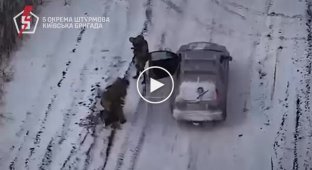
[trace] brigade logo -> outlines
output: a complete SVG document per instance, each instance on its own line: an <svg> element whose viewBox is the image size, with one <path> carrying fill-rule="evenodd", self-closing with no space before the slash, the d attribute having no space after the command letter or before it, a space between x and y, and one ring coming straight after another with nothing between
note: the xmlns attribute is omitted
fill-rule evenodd
<svg viewBox="0 0 312 170"><path fill-rule="evenodd" d="M36 30L39 21L39 17L32 13L32 7L31 5L27 5L23 8L25 9L22 11L13 18L17 32L20 38L22 35L23 34L34 34ZM19 26L18 22L19 23L20 21L20 26Z"/></svg>

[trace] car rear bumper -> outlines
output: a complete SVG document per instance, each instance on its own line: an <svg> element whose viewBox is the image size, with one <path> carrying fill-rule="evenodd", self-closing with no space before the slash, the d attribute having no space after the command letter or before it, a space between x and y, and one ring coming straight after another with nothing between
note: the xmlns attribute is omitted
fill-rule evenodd
<svg viewBox="0 0 312 170"><path fill-rule="evenodd" d="M187 110L173 109L173 117L178 120L195 121L208 121L223 120L224 118L223 112L220 110L213 110L215 111L209 110L204 110L206 111L198 110Z"/></svg>

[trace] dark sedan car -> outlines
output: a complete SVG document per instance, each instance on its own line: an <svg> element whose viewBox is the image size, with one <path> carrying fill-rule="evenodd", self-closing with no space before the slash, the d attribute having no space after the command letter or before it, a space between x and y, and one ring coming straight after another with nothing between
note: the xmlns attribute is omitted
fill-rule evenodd
<svg viewBox="0 0 312 170"><path fill-rule="evenodd" d="M193 42L180 47L177 53L168 51L157 51L151 52L151 58L148 65L151 66L159 66L168 70L173 77L175 86L173 94L170 98L170 104L172 111L173 117L178 120L183 120L197 122L223 120L225 120L226 116L227 93L228 85L229 63L232 59L225 47L214 43L204 42ZM156 79L161 79L166 78L167 74L161 71L148 72L149 77Z"/></svg>
<svg viewBox="0 0 312 170"><path fill-rule="evenodd" d="M199 122L204 121L208 121L225 120L226 116L227 93L228 85L229 63L232 59L225 47L214 43L204 42L194 42L181 46L177 53L181 58L179 79L178 80L172 102L172 109L174 118L178 120L183 120Z"/></svg>

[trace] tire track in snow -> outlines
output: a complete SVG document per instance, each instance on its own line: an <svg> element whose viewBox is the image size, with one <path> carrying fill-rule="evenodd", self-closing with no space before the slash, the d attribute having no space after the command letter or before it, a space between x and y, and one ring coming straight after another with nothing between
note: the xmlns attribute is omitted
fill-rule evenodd
<svg viewBox="0 0 312 170"><path fill-rule="evenodd" d="M69 162L72 158L77 152L82 147L86 140L89 135L89 132L87 132L82 138L82 139L79 143L78 147L74 146L72 146L72 150L71 148L70 152L67 157L64 161L62 165L61 170L65 170L70 169L72 168L73 164L69 165ZM82 134L78 135L81 136L81 135ZM76 159L77 161L77 158Z"/></svg>
<svg viewBox="0 0 312 170"><path fill-rule="evenodd" d="M92 161L91 158L92 149L94 149L95 144L97 137L95 136L96 132L95 126L93 129L92 127L91 133L90 133L92 137L93 135L93 141L89 147L86 153L84 154L86 154L86 158L84 162L85 162L83 168L85 170L87 170L89 166L91 161Z"/></svg>
<svg viewBox="0 0 312 170"><path fill-rule="evenodd" d="M15 166L16 161L17 163L18 157L20 155L16 154L13 160L13 161L10 162L9 167L10 170L15 170L16 169ZM18 149L18 152L20 152L22 148L23 145L20 145ZM26 136L28 135L29 131L25 132L28 134L26 135L25 134L24 140Z"/></svg>
<svg viewBox="0 0 312 170"><path fill-rule="evenodd" d="M271 170L274 170L274 166L273 161L271 156L270 162L271 160Z"/></svg>
<svg viewBox="0 0 312 170"><path fill-rule="evenodd" d="M140 113L137 111L132 115L132 119L127 123L123 126L122 130L118 130L113 129L108 137L109 142L105 152L106 154L105 160L103 165L102 170L107 169L107 164L112 161L115 162L115 160L111 158L110 159L110 154L112 151L114 143L115 144L116 144L114 140L116 135L122 135L117 137L123 139L123 140L119 150L118 148L119 153L117 157L116 164L114 170L118 170L122 168L124 164L124 161L127 157L127 153L131 152L130 156L129 156L131 160L130 164L131 164L130 168L135 166L135 164L136 158L140 151L141 146L143 143L142 135L144 139L145 134L143 136L141 130L145 129L141 124L145 122L146 118L143 118L143 120L141 120L144 115L138 115L142 113ZM134 70L134 66L133 63L129 69L128 68L129 73ZM137 132L138 135L132 134L130 133ZM134 149L129 148L129 146L132 147L135 145ZM138 105L142 104L141 100ZM130 142L130 141L134 141L135 142Z"/></svg>
<svg viewBox="0 0 312 170"><path fill-rule="evenodd" d="M32 157L36 150L36 148L39 148L40 146L41 138L41 134L43 134L46 128L45 129L45 124L49 115L49 114L51 111L52 107L54 104L57 97L56 93L51 99L50 103L48 104L47 109L44 114L44 117L40 124L40 128L37 132L35 136L35 138L33 142L33 147L31 147L29 148L29 152L28 156L25 160L24 163L25 163L24 167L27 169L29 169L28 165L29 161Z"/></svg>
<svg viewBox="0 0 312 170"><path fill-rule="evenodd" d="M278 161L277 163L277 167L280 169L285 169L282 162L282 158L278 158L280 153L279 148L280 150L282 145L285 146L287 141L286 142L286 137L285 133L287 132L287 124L286 124L288 117L289 111L288 106L289 108L289 81L288 81L286 86L285 97L281 104L282 104L284 111L280 125L275 137L273 147L275 157ZM273 165L273 162L272 163Z"/></svg>
<svg viewBox="0 0 312 170"><path fill-rule="evenodd" d="M104 145L107 147L102 147L100 153L104 153L106 154L103 158L104 162L102 167L101 169L105 168L108 161L110 155L110 151L112 147L114 139L114 137L117 132L115 129L108 129L110 130L105 130L106 132L104 133L108 134L106 143ZM125 66L124 65L126 61L121 61L122 58L118 56L115 56L114 59L110 65L107 67L111 68L104 74L108 76L102 79L105 81L107 85L109 81L114 77L110 76L116 74L116 72L120 72L121 68ZM96 132L96 128L91 131L94 132L93 142L92 142L90 147L88 150L88 155L86 159L87 164L84 165L84 169L88 169L91 161L92 161L92 157L91 154L95 147L94 147L98 141L97 136L100 132L101 131ZM145 23L146 31L148 25L151 24L150 15L151 12L146 11L146 16L147 20ZM132 62L130 62L124 74L125 78L126 77L130 76L129 69L129 68L133 66Z"/></svg>
<svg viewBox="0 0 312 170"><path fill-rule="evenodd" d="M177 5L170 0L160 0L163 2L168 6L168 8L173 10L179 14L182 14L183 12L182 8Z"/></svg>
<svg viewBox="0 0 312 170"><path fill-rule="evenodd" d="M267 16L270 12L270 10L273 4L273 1L272 3L273 0L266 0L265 3L265 13Z"/></svg>
<svg viewBox="0 0 312 170"><path fill-rule="evenodd" d="M312 32L311 28L312 28L311 24L312 22L311 9L312 1L306 1L306 7L307 5L306 14L306 29L307 33L306 44L307 46L305 50L306 55L305 57L301 57L295 60L298 64L299 69L298 70L301 76L299 80L300 84L297 89L296 111L295 128L293 137L294 143L293 152L292 169L296 170L301 169L311 169L312 164L311 163L312 158L311 154L312 150L311 151L312 144L311 146L312 134L312 125L311 105L310 101L311 95L311 82L312 48ZM305 153L305 156L302 154Z"/></svg>
<svg viewBox="0 0 312 170"><path fill-rule="evenodd" d="M89 110L88 115L85 123L80 122L80 126L84 126L87 130L87 131L84 135L82 142L76 147L72 149L66 160L63 162L62 169L75 168L79 168L77 164L78 159L84 162L83 169L88 169L93 160L93 152L98 141L102 140L98 137L103 137L98 134L102 132L96 128L99 122L99 111L96 107L97 102L99 102L95 99L100 97L95 95L101 93L97 91L100 86L99 83L95 83L95 85L91 85L90 91L91 95L88 97L89 99L96 98L92 100L91 99L89 104L83 103L79 103L82 105L87 106ZM108 66L109 67L104 75L111 75L114 73L119 72L124 65L126 61L122 61L120 57L115 58ZM90 138L91 142L87 144L87 151L85 152L81 150L83 146L82 146L87 137ZM106 83L107 85L112 76L104 78L105 85ZM109 142L103 144L104 148L99 148L103 151L100 151L104 153L105 147L107 145L109 145ZM111 129L104 129L106 134L110 134L112 131ZM81 158L81 152L84 152L85 158ZM103 157L103 161L107 158ZM110 135L109 136L106 138L110 138ZM87 69L82 69L85 70ZM82 135L84 134L79 134Z"/></svg>
<svg viewBox="0 0 312 170"><path fill-rule="evenodd" d="M78 152L77 151L77 149L74 145L72 148L73 149L71 149L69 154L62 165L61 170L65 170L67 165L68 165L68 163L72 157L74 153ZM70 164L67 169L71 169L71 168Z"/></svg>
<svg viewBox="0 0 312 170"><path fill-rule="evenodd" d="M69 61L66 63L66 67L64 71L62 71L62 78L58 81L57 86L60 87L61 87L62 82L66 77L66 75L70 67L71 61ZM86 29L84 26L80 31L77 38L75 46L76 46L72 51L74 54L78 46L82 39L82 37L84 33L86 30Z"/></svg>
<svg viewBox="0 0 312 170"><path fill-rule="evenodd" d="M281 13L271 12L267 15L273 17L279 17L287 19L299 19L300 20L305 18L301 15L295 15L291 16Z"/></svg>
<svg viewBox="0 0 312 170"><path fill-rule="evenodd" d="M291 81L291 83L299 83L299 85L295 86L295 90L296 95L293 100L287 97L282 103L283 108L281 110L283 114L280 126L275 137L273 146L275 162L275 169L303 169L302 162L309 162L309 158L311 160L308 155L303 156L304 151L309 150L310 143L306 147L306 141L311 142L307 137L307 124L309 120L310 115L306 115L311 112L304 109L305 95L305 91L304 82L309 78L302 72L305 72L304 68L308 62L300 55L296 55L292 58L294 67L297 67L297 77L299 78L299 82L295 82ZM298 48L299 41L304 41L309 38L303 37L289 37L279 36L278 38L281 42L288 41L290 42L293 41L295 42L294 51L301 51ZM286 16L282 16L276 15L282 18L279 19L289 21L289 19L301 19L302 16L295 17ZM283 47L281 45L276 52L278 56ZM288 90L286 92L286 96L290 96ZM290 114L292 110L294 110L294 114ZM268 14L269 17L273 15ZM305 169L308 169L306 165ZM272 102L272 100L272 93L271 98ZM294 108L291 106L294 105Z"/></svg>
<svg viewBox="0 0 312 170"><path fill-rule="evenodd" d="M18 159L19 154L24 145L23 145L25 142L29 134L29 130L27 130L24 135L23 138L22 142L19 145L17 152L14 157L13 159L14 160L9 163L9 168L10 170L14 170L15 168L15 164ZM19 130L17 134L18 134L19 137L24 130L25 132L24 126L23 124L20 130ZM13 150L17 147L13 145L10 149L13 153ZM28 114L30 112L27 112L26 120L25 118L26 121L28 116L29 115L31 114Z"/></svg>
<svg viewBox="0 0 312 170"><path fill-rule="evenodd" d="M249 59L248 64L249 68L246 70L253 70L254 57L256 52L257 46L259 45L259 41L260 37L256 37L258 38L254 40L252 44L250 55L249 54L248 61ZM243 108L242 112L245 113L249 111L250 107L250 102L248 98L246 97L243 103ZM249 88L250 89L250 86L252 82L252 79L250 79L249 85L248 90ZM249 91L248 94L250 97L250 90Z"/></svg>
<svg viewBox="0 0 312 170"><path fill-rule="evenodd" d="M273 0L266 0L265 5L265 13L263 13L267 16L274 17L280 17L286 19L298 19L300 20L304 18L304 16L300 15L295 15L291 16L281 13L277 13L273 11L270 11L272 6L273 6Z"/></svg>
<svg viewBox="0 0 312 170"><path fill-rule="evenodd" d="M247 13L252 14L256 16L263 16L280 17L286 19L302 19L305 17L301 15L287 15L282 13L270 12L270 10L273 4L272 0L267 0L265 4L265 8L264 12L256 10L251 9L247 7L236 2L225 2L225 5L227 5L235 8L246 12Z"/></svg>
<svg viewBox="0 0 312 170"><path fill-rule="evenodd" d="M104 170L107 164L109 156L111 152L112 146L113 148L113 143L115 138L114 138L116 133L116 129L113 129L110 134L108 138L108 145L106 149L105 156L104 164L102 168L102 170Z"/></svg>
<svg viewBox="0 0 312 170"><path fill-rule="evenodd" d="M243 15L229 8L221 2L218 0L211 0L211 2L215 3L215 4L223 9L230 14L234 14L232 15L237 16L243 20L246 20L246 17Z"/></svg>
<svg viewBox="0 0 312 170"><path fill-rule="evenodd" d="M41 123L39 131L36 133L34 142L33 143L34 147L30 147L28 156L25 160L25 168L28 168L28 163L30 162L31 158L35 152L36 148L40 147L41 143L41 136L44 132L45 128L45 123L47 120L48 115L49 111L48 110L45 114L43 121ZM56 147L55 146L55 141L54 139L52 143L51 140L46 151L45 155L42 159L43 162L42 163L43 166L47 166L47 164L45 162L50 158L48 158L50 154L50 148ZM65 77L70 67L71 61L69 61L66 63L66 67L64 71L62 71L62 78L58 81L57 86L60 87L61 87L62 81L67 77ZM72 51L74 54L78 46L82 39L83 35L85 31L85 28L82 28L76 40L75 48ZM27 135L28 137L29 131L27 131L23 141L24 141L19 148L17 154L19 154L21 150L24 146L26 138ZM10 164L10 169L15 169L15 163L17 160L18 156L16 156L12 162ZM56 98L56 95L54 95L53 101L48 105L49 109L53 104Z"/></svg>
<svg viewBox="0 0 312 170"><path fill-rule="evenodd" d="M298 142L300 132L299 130L299 126L301 126L300 119L302 115L302 111L300 105L301 105L301 101L299 97L300 96L297 96L296 103L296 113L295 126L294 139L294 148L293 155L294 153L293 165L292 169L294 170L298 170L299 169L298 158L297 144Z"/></svg>
<svg viewBox="0 0 312 170"><path fill-rule="evenodd" d="M166 50L173 51L167 46L170 46L170 40L172 41L173 40L176 44L176 37L178 37L179 32L175 30L178 30L180 25L180 21L183 20L184 15L186 6L187 6L188 0L182 0L181 4L178 4L174 3L170 0L161 0L161 2L162 2L167 6L165 11L167 16L171 16L170 11L174 11L177 15L177 18L171 19L175 22L170 21L166 24L164 29L163 29L161 34L156 36L160 36L160 41L158 45L157 43L157 48L160 50ZM165 20L167 21L170 19L169 17ZM172 23L173 27L171 25Z"/></svg>
<svg viewBox="0 0 312 170"><path fill-rule="evenodd" d="M78 112L79 110L75 106L78 102L80 96L81 98L82 93L81 92L79 96L75 96L70 106L70 108L63 116L63 121L61 130L56 132L55 136L51 139L50 143L49 143L45 153L42 159L42 162L40 168L43 169L47 169L52 161L53 159L53 157L52 156L57 154L58 147L63 144L64 140L65 141L69 131L70 131L70 127L72 120L72 119L76 114L73 112ZM73 149L77 149L76 144L72 144L72 148L70 152L73 153ZM78 88L79 89L81 89L83 84L83 81ZM94 93L90 94L93 96L96 94ZM84 141L85 140L82 140L82 144ZM66 158L65 163L67 160ZM64 167L64 162L63 165Z"/></svg>
<svg viewBox="0 0 312 170"><path fill-rule="evenodd" d="M98 126L96 122L95 124L96 125L92 127L87 131L89 131L89 135L93 138L92 143L90 144L88 149L87 149L85 161L83 168L85 170L89 169L89 167L92 162L92 153L95 148L96 145L99 139L100 135L97 135L100 133L98 128L96 127ZM93 118L98 119L100 118L99 112L100 111L96 109L97 100L93 100L95 101L92 101L92 105L90 109L90 116L93 116ZM111 132L115 130L108 130L107 133L113 133ZM108 146L106 147L109 147L109 141L104 144ZM121 67L122 65L118 66ZM110 138L110 134L109 137L107 138ZM90 131L91 129L91 133ZM105 149L104 147L103 149Z"/></svg>
<svg viewBox="0 0 312 170"><path fill-rule="evenodd" d="M34 146L29 148L29 153L27 157L24 162L24 166L27 170L29 168L28 165L28 164L30 160L33 156L34 153L35 155L36 148L39 148L41 143L41 136L44 132L45 128L46 130L45 124L47 121L48 116L51 110L51 108L56 100L57 96L57 94L54 94L52 98L50 103L48 105L47 110L44 115L44 117L40 124L40 128L38 132L36 133L35 138L33 144ZM66 70L62 71L62 78L58 81L57 86L60 87L61 87L62 81L67 77L65 77L70 67L71 63L71 61L67 61L65 69ZM84 27L80 32L77 38L76 45L77 47L80 42L83 34L85 30ZM52 151L47 149L50 149L48 148L47 148L45 156L49 156L51 154L47 154ZM47 157L45 157L41 159L43 160L41 161L46 161L50 158ZM50 145L50 142L48 146L51 148L52 146L52 142ZM14 161L13 163L11 162L12 165L14 165ZM25 142L26 139L24 139L24 142ZM22 145L25 144L25 143L22 143ZM28 131L27 136L29 132L30 131ZM49 163L51 163L50 161ZM53 145L54 147L54 144ZM44 165L44 162L43 163Z"/></svg>
<svg viewBox="0 0 312 170"><path fill-rule="evenodd" d="M152 7L153 3L152 0L147 0L145 5L144 5L146 9L145 10L145 19L142 31L141 30L141 34L147 33L152 25L152 18L153 14Z"/></svg>
<svg viewBox="0 0 312 170"><path fill-rule="evenodd" d="M92 95L93 99L96 93L97 94L95 99L91 100L90 98L89 101L90 101L89 108L90 112L88 117L96 122L94 122L93 126L89 127L87 127L88 130L82 142L81 144L80 142L79 148L72 152L71 153L68 157L66 162L64 162L63 167L64 168L74 154L77 154L77 151L79 151L87 137L90 136L93 138L93 142L90 145L86 153L86 157L84 167L84 169L88 169L88 168L91 163L92 159L92 155L91 155L95 145L98 139L96 126L97 126L97 121L99 117L99 114L97 110L96 112L96 105L97 101L96 98L99 98L99 91L95 91L101 86L98 84L94 85L96 86L91 87ZM112 69L107 69L105 75L111 75L114 73L119 72L120 68L123 66L124 62L121 62L121 58L117 56L115 56L113 62L118 62L116 63L111 63L108 67ZM103 16L107 16L110 11L111 11L111 7L114 2L113 0L107 0L104 4L105 7ZM111 76L107 76L109 77L102 77L102 81L103 79L106 85L111 78ZM76 160L78 156L80 155L76 155Z"/></svg>
<svg viewBox="0 0 312 170"><path fill-rule="evenodd" d="M94 146L94 143L96 139L95 139L95 127L93 126L93 127L88 127L88 129L81 141L81 142L78 144L77 143L76 144L72 146L72 148L69 154L67 157L66 160L64 160L63 164L62 164L62 168L60 168L65 170L65 169L71 169L71 168L79 168L75 166L79 166L77 165L78 163L77 162L79 162L81 159L84 159L81 157L81 155L76 155L78 151L80 151L81 148L86 140L86 139L88 136L91 136L93 141L89 146L86 153L85 153L85 157L87 157L85 158L83 167L84 167L84 169L87 169L88 166L90 162L90 153L91 153L91 150L93 147ZM90 110L90 113L88 114L93 115L94 114L95 106L96 105L96 101L92 102L92 104L89 110ZM76 155L76 158L74 159L74 157L73 156ZM73 162L69 162L72 161L72 159L74 159ZM80 158L78 159L77 158L80 156ZM81 133L80 133L80 136L81 136ZM92 94L91 96L93 96ZM76 145L78 145L78 147ZM91 89L92 89L92 86Z"/></svg>
<svg viewBox="0 0 312 170"><path fill-rule="evenodd" d="M66 64L65 70L63 71L62 72L62 78L58 81L57 86L60 87L61 87L62 81L67 77L65 77L69 69L71 62L72 61L68 61Z"/></svg>
<svg viewBox="0 0 312 170"><path fill-rule="evenodd" d="M40 144L40 137L43 132L44 128L45 129L44 125L46 121L48 113L45 113L45 118L44 116L45 121L41 123L44 123L42 124L41 125L40 130L36 133L35 140L34 144L37 145L38 148ZM60 87L61 87L62 81L67 77L65 77L70 67L71 63L71 61L68 61L66 64L65 70L63 71L62 72L62 78L58 81L57 86ZM35 149L36 148L33 147L29 148L29 154L27 158L25 160L25 167L28 167L29 159L31 158L35 151ZM77 38L76 42L76 46L77 48L81 40L84 32L85 32L85 28L83 28L80 32ZM23 143L20 145L24 145L26 140L26 138L25 137L28 136L29 131L27 131L26 135L24 138ZM24 129L23 124L17 135L21 132L25 130ZM56 93L53 97L52 101L54 102L56 99ZM26 117L25 121L26 120L27 120L28 115L30 115L28 111ZM14 160L13 162L10 163L10 166L15 164ZM50 105L50 108L52 104L51 103L47 106L49 107ZM75 47L75 50L73 50L74 53L76 49ZM21 151L19 150L17 154ZM18 159L13 158L16 160ZM22 148L21 146L20 148Z"/></svg>
<svg viewBox="0 0 312 170"><path fill-rule="evenodd" d="M273 83L271 89L271 98L270 96L271 103L273 103L273 99L275 91L276 81L276 76L279 63L280 57L281 57L281 53L283 49L283 41L284 39L279 38L279 46L276 50L275 55L274 67L273 76ZM282 33L282 30L280 29L277 31L280 33Z"/></svg>
<svg viewBox="0 0 312 170"><path fill-rule="evenodd" d="M40 130L38 131L35 138L34 144L38 149L40 146L40 137L46 127L45 128L45 124L47 120L48 114L50 112L46 112L45 115L45 116L41 124ZM42 159L42 161L48 161L48 164L45 163L47 162L42 162L42 166L42 167L47 166L52 162L47 160L51 159L48 157L51 156L52 156L52 152L51 148L54 147L55 144L50 141L52 143L49 143L44 155L44 156ZM71 61L67 61L65 69L66 70L62 71L62 78L58 81L57 86L60 88L63 81L66 77L66 75L69 70L71 65ZM83 27L79 33L76 40L76 46L75 50L71 51L74 53L76 49L81 41L84 33L86 29ZM28 167L28 163L31 158L35 152L35 147L31 147L33 148L29 148L30 152L28 158L26 158L25 163L25 167ZM57 96L56 94L55 94L51 102L48 106L48 111L49 109L55 101ZM39 167L40 169L41 167L41 166Z"/></svg>
<svg viewBox="0 0 312 170"><path fill-rule="evenodd" d="M268 126L272 123L268 115L268 111L271 107L272 102L268 103L266 103L269 94L266 93L268 93L266 88L269 84L271 76L269 71L267 67L268 63L269 63L273 56L270 55L270 51L272 47L272 39L271 35L273 34L273 24L269 24L269 31L265 38L266 38L266 40L264 46L265 55L260 57L257 63L256 69L258 73L258 80L259 84L257 86L262 90L258 90L259 92L258 105L265 118L265 125ZM277 61L276 58L275 61Z"/></svg>
<svg viewBox="0 0 312 170"><path fill-rule="evenodd" d="M136 165L137 159L140 153L144 143L145 137L145 133L144 130L141 134L141 135L137 144L134 151L133 150L133 154L131 158L131 163L129 168L127 169L130 170L134 170ZM147 125L147 123L144 128L145 130Z"/></svg>
<svg viewBox="0 0 312 170"><path fill-rule="evenodd" d="M28 168L28 164L30 159L35 152L35 148L40 146L41 136L45 129L44 125L47 120L47 118L56 99L57 95L54 95L51 99L50 103L48 104L46 112L45 111L44 116L40 124L40 128L38 132L35 135L33 145L37 145L32 147L31 147L28 149L29 153L27 158L26 158L24 162L25 164L25 168ZM24 147L24 146L26 143L27 138L29 137L30 132L31 131L27 130L23 138L22 142L21 142L13 160L13 161L10 162L9 168L11 169L15 169L15 164L18 159L20 155L20 153ZM22 126L18 133L20 133L23 131L25 131L25 127L23 126ZM32 113L28 112L27 111L27 116L25 120L25 122L28 118L27 117ZM13 149L16 147L14 146L12 149Z"/></svg>
<svg viewBox="0 0 312 170"><path fill-rule="evenodd" d="M85 27L81 28L81 29L76 40L75 48L72 49L72 52L75 53L77 48L78 48L80 42L81 42L84 32L85 34L86 28L87 27Z"/></svg>
<svg viewBox="0 0 312 170"><path fill-rule="evenodd" d="M147 0L145 4L144 3L145 11L145 19L142 30L141 29L141 34L147 34L152 26L153 23L152 20L153 13L152 8L153 4L153 0ZM129 145L128 141L129 137L131 131L128 131L125 137L123 137L126 142L122 143L120 151L118 155L117 161L116 163L115 170L121 169L122 165L123 165L124 157L127 151L127 145ZM102 170L106 169L107 164L109 161L110 153L113 146L112 145L114 142L115 135L117 135L117 131L114 130L113 129L108 137L108 145L105 152L107 154L106 155L102 169ZM131 67L135 66L131 62L129 65L129 66L125 73L125 77L126 77L130 76L131 72ZM137 112L134 113L132 123L133 124L135 125L138 121L139 117ZM128 127L124 126L124 130L125 129ZM133 167L134 165L136 163L133 163ZM131 160L134 161L135 161L135 159ZM132 125L131 130L133 127Z"/></svg>
<svg viewBox="0 0 312 170"><path fill-rule="evenodd" d="M136 111L131 122L131 127L126 127L125 125L124 129L131 129L126 132L126 136L122 138L124 139L124 141L121 146L121 148L117 158L116 165L114 169L116 170L120 170L124 165L124 161L129 157L130 161L129 169L134 169L136 162L137 157L139 154L144 141L144 137L145 137L144 131L146 124L140 125L140 123L145 122L147 121L143 120L138 120L143 116L139 117L139 113ZM144 21L143 28L141 32L141 34L148 34L148 33L150 29L153 25L152 18L153 13L152 9L153 5L153 1L151 0L147 0L144 6L145 6L145 16L146 20ZM111 146L108 146L108 147L106 151L106 156L104 164L102 169L104 170L109 160ZM131 141L135 141L132 143L130 143L131 134L131 132L136 131L140 130L138 137L137 134ZM109 137L109 141L114 141L114 138L116 134L112 132L110 136ZM129 74L130 70L130 67L134 65L130 63L130 65L129 69L127 70L125 74ZM165 41L165 33L163 33L162 40ZM129 150L131 152L128 157ZM135 126L140 126L138 127Z"/></svg>
<svg viewBox="0 0 312 170"><path fill-rule="evenodd" d="M158 50L163 50L165 46L166 40L166 32L163 32L161 35L160 43L158 48L160 49Z"/></svg>
<svg viewBox="0 0 312 170"><path fill-rule="evenodd" d="M303 75L304 79L303 96L304 100L303 104L303 108L308 126L305 128L309 129L305 137L308 138L307 141L307 146L308 147L304 148L305 152L305 158L304 156L303 166L305 169L312 168L312 142L311 144L312 136L312 125L311 104L311 100L310 102L311 96L311 82L312 62L312 11L312 1L310 1L306 0L306 8L307 6L306 13L307 39L306 44L307 42L306 55L304 69L304 73Z"/></svg>
<svg viewBox="0 0 312 170"><path fill-rule="evenodd" d="M39 168L41 170L46 170L49 165L51 164L52 160L52 150L54 145L54 141L52 137L46 149L46 151L43 158L41 162L41 164Z"/></svg>
<svg viewBox="0 0 312 170"><path fill-rule="evenodd" d="M77 162L81 161L81 159L84 159L83 169L88 169L89 166L92 160L91 158L92 156L92 151L94 148L97 139L96 130L96 126L97 122L92 122L92 126L85 127L87 128L87 130L82 139L81 142L75 144L75 146L72 146L72 148L69 154L66 159L63 163L62 165L62 169L73 168L79 168L76 166L79 166ZM87 120L89 117L91 121L96 121L98 117L98 111L96 110L96 106L97 100L92 100L89 102L92 102L88 105L89 113ZM85 159L77 152L79 151L83 152L81 150L88 136L89 137L90 137L92 141L88 146L87 151L83 154L85 154ZM99 86L93 85L91 85L91 95L87 98L94 98L97 93L96 90L92 90ZM82 134L82 133L78 134L81 138Z"/></svg>
<svg viewBox="0 0 312 170"><path fill-rule="evenodd" d="M130 127L125 127L123 128L127 129L126 135L122 144L117 160L114 170L121 170L124 165L124 161L129 164L128 169L133 169L134 168L136 163L136 159L140 152L144 141L145 134L144 130L146 130L148 113L143 110L140 114L138 110L135 113L134 118L131 122L131 123ZM141 100L139 104L140 105L143 101ZM144 113L144 115L138 115L141 114Z"/></svg>
<svg viewBox="0 0 312 170"><path fill-rule="evenodd" d="M40 129L35 136L34 145L36 145L38 147L40 146L41 136L41 135L44 131L45 127L45 124L46 122L52 107L54 103L57 96L58 95L53 95L53 96L50 103L48 104L46 112L44 113L44 117L40 124Z"/></svg>
<svg viewBox="0 0 312 170"><path fill-rule="evenodd" d="M243 10L248 13L258 16L263 16L267 14L267 13L264 12L251 9L243 5L236 2L225 2L225 4L226 4L237 9Z"/></svg>
<svg viewBox="0 0 312 170"><path fill-rule="evenodd" d="M66 134L67 135L69 130L70 130L69 124L75 113L69 113L72 112L76 112L74 111L73 111L74 105L78 103L77 102L76 98L75 98L71 105L69 112L64 114L64 120L62 126L61 135L56 137L57 138L59 138L58 143L58 145L61 145L66 138ZM78 46L82 39L84 32L85 34L86 29L84 26L80 31L78 36L76 40L75 48L72 49L72 53L75 53ZM92 113L95 110L90 108L93 102L95 94L93 91L94 87L91 87L91 91L92 93L90 99L89 97L90 104L88 104L88 105L82 102L77 104L81 104L82 104L85 106L89 107ZM105 7L103 16L106 16L110 9L111 5L114 2L112 1L106 1L105 3ZM72 155L75 152L73 151L77 151L77 147L73 146L73 149L70 151L71 153L63 164L62 168L64 168L69 160L68 160ZM63 76L61 80L59 81L58 85L60 88L61 83L65 77L66 74L68 70L68 68L67 66L66 71L63 71ZM82 142L84 142L87 136L86 134ZM84 74L82 73L87 69L83 69L83 72L80 74ZM97 83L95 86L99 87ZM84 92L84 90L81 90L81 92ZM87 15L87 13L84 14ZM86 133L89 134L89 132ZM80 146L82 144L81 142ZM89 156L88 153L87 156ZM81 88L82 84L80 87Z"/></svg>
<svg viewBox="0 0 312 170"><path fill-rule="evenodd" d="M212 36L213 35L217 33L220 34L228 34L234 30L231 29L222 28L218 27L218 29L215 29L216 22L213 17L211 23L208 23L204 21L200 21L202 20L197 16L191 15L193 14L188 14L188 17L192 18L192 20L196 22L199 26L203 27L207 30L210 30L210 37L209 41L211 42L213 41ZM184 19L185 9L186 8L188 4L188 0L182 0L182 4L177 5L170 0L163 0L161 1L167 5L167 10L172 10L178 14L180 18L176 20L182 20ZM173 34L177 34L177 30L180 28L175 28L177 29L171 29L174 30ZM167 32L163 32L161 36L165 35L169 35ZM180 23L179 23L175 25L177 26L175 27L180 27ZM175 38L177 37L171 36ZM171 35L172 33L169 34ZM161 44L160 46L162 46Z"/></svg>

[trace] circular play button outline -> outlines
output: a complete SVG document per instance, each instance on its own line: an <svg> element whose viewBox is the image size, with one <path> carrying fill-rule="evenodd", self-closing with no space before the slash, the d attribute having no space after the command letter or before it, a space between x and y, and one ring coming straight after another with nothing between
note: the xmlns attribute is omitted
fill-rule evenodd
<svg viewBox="0 0 312 170"><path fill-rule="evenodd" d="M140 97L145 101L152 104L159 104L164 102L169 99L169 98L172 94L174 89L174 81L172 76L169 71L168 71L162 67L158 66L152 66L150 67L149 67L142 71L137 79L137 90L139 94ZM160 101L151 101L145 98L141 93L139 89L139 85L140 83L139 81L144 72L148 71L149 70L151 69L160 69L166 72L169 76L171 80L171 84L172 84L171 90L168 96L164 99Z"/></svg>

